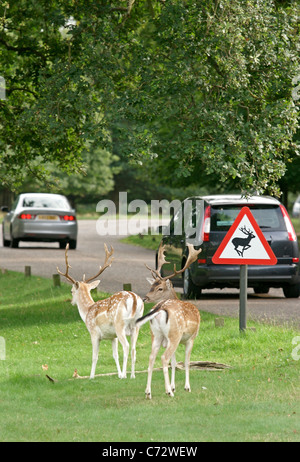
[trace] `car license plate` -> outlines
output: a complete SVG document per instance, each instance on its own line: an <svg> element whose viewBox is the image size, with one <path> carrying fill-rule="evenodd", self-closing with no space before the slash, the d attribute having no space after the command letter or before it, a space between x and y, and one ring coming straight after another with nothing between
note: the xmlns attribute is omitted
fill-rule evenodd
<svg viewBox="0 0 300 462"><path fill-rule="evenodd" d="M60 218L56 215L38 215L38 220L49 220L56 221Z"/></svg>

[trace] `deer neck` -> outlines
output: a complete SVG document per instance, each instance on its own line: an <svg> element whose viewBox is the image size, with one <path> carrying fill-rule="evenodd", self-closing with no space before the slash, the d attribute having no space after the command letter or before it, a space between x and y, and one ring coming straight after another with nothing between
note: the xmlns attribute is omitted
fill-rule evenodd
<svg viewBox="0 0 300 462"><path fill-rule="evenodd" d="M168 300L172 299L170 300L178 299L177 295L175 291L174 287L172 287L165 293L164 298L164 300Z"/></svg>
<svg viewBox="0 0 300 462"><path fill-rule="evenodd" d="M90 292L86 286L82 286L78 292L77 297L77 304L79 313L83 321L85 322L86 316L88 312L90 307L94 304L94 301L90 294Z"/></svg>

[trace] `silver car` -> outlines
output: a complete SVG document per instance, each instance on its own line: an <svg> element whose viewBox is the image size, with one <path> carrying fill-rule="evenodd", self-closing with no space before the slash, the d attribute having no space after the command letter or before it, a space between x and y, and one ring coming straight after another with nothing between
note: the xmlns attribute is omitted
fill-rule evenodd
<svg viewBox="0 0 300 462"><path fill-rule="evenodd" d="M7 212L3 220L3 246L8 247L17 248L20 241L59 242L60 248L65 248L67 242L71 249L76 249L78 228L75 210L71 208L66 196L55 194L27 193L18 195L10 211L8 207L1 207L2 212Z"/></svg>

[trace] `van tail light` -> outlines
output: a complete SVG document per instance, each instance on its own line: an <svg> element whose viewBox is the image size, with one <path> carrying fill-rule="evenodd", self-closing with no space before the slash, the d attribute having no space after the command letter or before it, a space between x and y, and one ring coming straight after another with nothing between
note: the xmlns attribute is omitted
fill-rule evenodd
<svg viewBox="0 0 300 462"><path fill-rule="evenodd" d="M205 259L198 259L197 263L198 261L198 264L206 264L207 260Z"/></svg>
<svg viewBox="0 0 300 462"><path fill-rule="evenodd" d="M205 211L203 224L202 231L202 241L207 242L209 241L210 228L210 224L211 208L212 207L208 206Z"/></svg>
<svg viewBox="0 0 300 462"><path fill-rule="evenodd" d="M281 204L280 207L285 223L287 229L289 241L297 241L297 236L287 211L285 207Z"/></svg>
<svg viewBox="0 0 300 462"><path fill-rule="evenodd" d="M33 215L29 213L21 213L18 218L22 220L31 220L35 218L35 215Z"/></svg>
<svg viewBox="0 0 300 462"><path fill-rule="evenodd" d="M62 215L64 216L60 216L60 220L64 221L68 221L72 222L76 221L76 217L72 215Z"/></svg>

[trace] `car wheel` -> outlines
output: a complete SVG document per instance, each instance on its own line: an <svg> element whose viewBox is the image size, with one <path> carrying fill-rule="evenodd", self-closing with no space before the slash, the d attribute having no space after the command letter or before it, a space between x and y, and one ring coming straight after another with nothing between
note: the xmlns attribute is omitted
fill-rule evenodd
<svg viewBox="0 0 300 462"><path fill-rule="evenodd" d="M9 247L10 245L10 241L5 239L4 232L4 225L2 228L2 233L3 247Z"/></svg>
<svg viewBox="0 0 300 462"><path fill-rule="evenodd" d="M295 284L293 285L287 285L283 287L283 292L286 298L298 298L300 294L300 286L299 284Z"/></svg>
<svg viewBox="0 0 300 462"><path fill-rule="evenodd" d="M183 295L184 299L195 299L200 298L201 294L201 289L195 285L191 279L189 269L188 267L184 272L183 275Z"/></svg>
<svg viewBox="0 0 300 462"><path fill-rule="evenodd" d="M19 240L17 239L12 236L11 235L10 247L13 248L18 248L19 246Z"/></svg>
<svg viewBox="0 0 300 462"><path fill-rule="evenodd" d="M69 242L69 247L70 249L74 249L75 250L77 246L77 240L73 239L72 238Z"/></svg>

